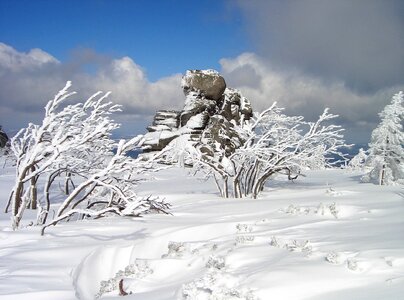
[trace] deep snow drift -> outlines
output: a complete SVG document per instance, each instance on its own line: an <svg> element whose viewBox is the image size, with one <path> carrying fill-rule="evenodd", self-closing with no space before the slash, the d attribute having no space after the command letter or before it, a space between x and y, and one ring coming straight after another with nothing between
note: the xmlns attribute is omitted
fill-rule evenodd
<svg viewBox="0 0 404 300"><path fill-rule="evenodd" d="M0 223L0 299L60 300L69 299L120 299L118 285L129 294L123 298L141 300L200 299L282 299L402 299L404 292L404 194L402 187L390 187L359 183L359 174L343 170L312 171L292 182L279 180L271 181L260 199L223 199L218 196L212 182L203 182L194 177L188 177L186 171L174 168L157 173L155 180L141 185L140 193L144 195L154 194L163 197L172 204L172 215L149 215L137 219L114 217L89 221L70 222L48 228L43 238L39 235L40 228L29 226L17 231L11 231L9 216L2 213ZM13 174L11 169L0 169L1 203L3 207L12 184Z"/></svg>

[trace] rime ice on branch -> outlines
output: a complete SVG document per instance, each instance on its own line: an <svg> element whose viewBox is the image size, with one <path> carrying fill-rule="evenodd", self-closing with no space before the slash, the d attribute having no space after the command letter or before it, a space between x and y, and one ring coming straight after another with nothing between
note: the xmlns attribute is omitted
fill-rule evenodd
<svg viewBox="0 0 404 300"><path fill-rule="evenodd" d="M153 162L142 162L138 160L134 160L125 155L129 151L142 145L143 137L139 136L127 141L122 140L118 143L111 139L112 131L121 126L110 119L110 115L121 110L120 106L106 100L109 95L98 92L83 103L67 105L67 98L75 93L68 91L72 83L68 82L64 88L45 106L45 115L41 125L29 124L27 128L21 129L11 141L11 148L16 160L16 175L15 184L10 194L10 199L6 211L12 206L13 227L17 229L27 207L35 208L39 206L38 212L37 225L45 225L43 229L62 220L70 218L74 214L79 214L83 217L99 217L111 212L116 214L137 216L151 210L167 212L168 205L158 199L148 198L138 198L133 189L135 184L140 180L139 175L150 169ZM53 219L46 225L51 203L50 190L55 180L65 177L65 192L66 196ZM45 182L43 189L44 194L41 198L37 193L39 182ZM40 176L44 176L46 180L39 181Z"/></svg>
<svg viewBox="0 0 404 300"><path fill-rule="evenodd" d="M295 179L304 169L318 169L332 165L331 156L337 155L344 158L344 154L340 152L340 148L345 146L342 134L343 129L338 126L326 123L338 116L329 114L327 108L316 122L307 122L300 116L288 116L283 114L281 109L274 103L270 108L261 113L257 114L242 127L236 129L243 135L245 142L242 146L236 149L234 153L227 155L224 151L219 155L208 155L196 147L195 151L189 152L194 162L194 167L204 171L215 179L218 189L223 197L229 197L229 186L230 182L234 197L238 198L250 195L255 199L263 189L266 182L276 175L286 175L290 179Z"/></svg>

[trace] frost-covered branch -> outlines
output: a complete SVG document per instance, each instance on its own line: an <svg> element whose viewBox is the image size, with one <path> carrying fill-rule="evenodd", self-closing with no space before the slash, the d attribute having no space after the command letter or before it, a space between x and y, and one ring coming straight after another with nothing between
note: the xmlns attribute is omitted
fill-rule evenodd
<svg viewBox="0 0 404 300"><path fill-rule="evenodd" d="M140 181L139 177L151 168L153 162L144 162L132 159L126 155L128 151L141 146L143 139L142 135L126 141L122 140L117 143L111 139L112 132L120 126L110 118L111 114L121 111L121 106L106 100L111 93L96 92L83 103L67 104L69 97L75 93L68 91L72 83L68 82L64 88L45 106L45 114L41 125L29 124L27 128L20 130L11 141L11 148L16 160L16 175L15 184L10 194L13 218L13 227L17 229L27 206L30 202L32 207L40 206L37 223L42 225L46 222L51 204L50 195L51 188L60 176L65 176L65 189L66 197L58 209L56 215L57 220L77 209L88 209L88 205L105 197L110 197L111 201L105 201L109 205L101 209L112 209L116 204L123 210L139 211L140 207L144 207L143 213L148 209L136 195L133 187ZM36 194L38 182L43 183L44 203L40 201ZM43 176L47 176L45 180L37 180Z"/></svg>
<svg viewBox="0 0 404 300"><path fill-rule="evenodd" d="M196 145L196 150L190 151L184 151L196 169L212 175L222 196L228 197L228 181L232 181L233 194L236 198L249 195L256 198L263 189L266 182L273 176L279 174L285 174L291 179L297 178L303 169L325 168L333 165L335 155L345 159L345 155L339 149L347 146L343 139L343 129L338 125L326 124L338 116L330 114L327 109L321 114L316 122L307 122L300 116L288 116L283 113L283 108L279 108L275 103L260 114L255 114L253 118L242 127L236 128L245 141L243 145L229 155L221 147L216 147L215 151L204 152L206 145Z"/></svg>

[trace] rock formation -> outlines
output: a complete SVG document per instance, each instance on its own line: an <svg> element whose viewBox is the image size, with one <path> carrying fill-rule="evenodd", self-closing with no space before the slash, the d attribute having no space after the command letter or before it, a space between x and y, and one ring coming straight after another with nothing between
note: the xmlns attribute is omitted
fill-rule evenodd
<svg viewBox="0 0 404 300"><path fill-rule="evenodd" d="M182 79L181 85L185 95L185 102L182 111L161 110L156 113L152 125L147 127L148 133L145 133L144 152L161 150L174 140L181 136L181 139L196 143L203 141L204 144L216 144L221 145L222 149L228 154L232 153L236 148L241 146L244 142L235 129L235 125L243 124L245 120L251 119L252 113L252 109L249 101L237 90L226 87L226 83L224 79L217 71L211 70L192 70L186 72Z"/></svg>
<svg viewBox="0 0 404 300"><path fill-rule="evenodd" d="M0 127L0 148L4 148L7 144L7 143L9 140L8 136L7 135L3 130L1 126Z"/></svg>

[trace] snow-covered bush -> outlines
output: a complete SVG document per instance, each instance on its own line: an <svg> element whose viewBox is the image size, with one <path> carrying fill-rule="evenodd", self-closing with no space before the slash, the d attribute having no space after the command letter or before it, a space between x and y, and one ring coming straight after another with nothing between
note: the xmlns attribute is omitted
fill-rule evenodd
<svg viewBox="0 0 404 300"><path fill-rule="evenodd" d="M270 108L255 117L251 126L248 130L249 140L232 156L236 168L234 186L235 192L238 196L251 194L255 198L262 191L266 181L275 175L282 174L287 175L289 179L296 178L303 169L317 169L324 168L333 164L331 155L338 155L343 158L340 148L345 146L340 126L324 124L338 116L329 114L327 108L316 122L307 122L300 116L288 116L282 113L283 109L278 107L275 102Z"/></svg>
<svg viewBox="0 0 404 300"><path fill-rule="evenodd" d="M404 141L403 125L404 115L404 108L403 104L404 94L402 91L394 95L390 104L386 106L380 114L381 121L377 128L373 130L369 147L369 155L366 161L366 165L372 170L361 179L367 183L373 181L381 185L400 184L404 184L404 151L403 147Z"/></svg>
<svg viewBox="0 0 404 300"><path fill-rule="evenodd" d="M365 168L365 164L368 157L368 152L362 148L360 148L358 154L356 155L349 161L348 166L349 169L355 171L360 171L364 169Z"/></svg>
<svg viewBox="0 0 404 300"><path fill-rule="evenodd" d="M245 143L229 155L219 145L215 147L215 151L206 151L207 147L203 142L186 152L192 160L195 169L204 171L207 175L214 178L220 194L227 199L229 195L229 180L231 183L234 197L238 198L249 195L256 198L263 189L266 182L275 175L286 175L290 179L295 179L303 169L315 169L324 168L333 164L332 157L337 155L345 160L345 155L340 152L340 148L346 146L344 142L341 127L336 125L324 124L338 116L329 114L327 108L316 122L307 122L300 116L288 116L282 113L283 109L278 107L275 102L271 107L260 114L256 114L251 120L245 122L236 128Z"/></svg>
<svg viewBox="0 0 404 300"><path fill-rule="evenodd" d="M77 213L83 216L99 217L111 212L121 215L132 215L136 216L151 210L165 211L168 207L163 201L151 198L139 199L133 189L134 184L138 181L137 174L144 172L152 162L146 164L128 157L127 152L141 145L143 137L139 136L127 141L122 140L118 143L111 139L112 131L121 126L110 119L110 115L121 110L121 106L105 101L110 93L103 94L99 92L93 95L83 103L67 104L67 99L75 92L67 92L72 83L68 82L64 88L46 105L44 118L41 125L29 124L27 128L21 129L11 140L10 146L16 160L16 177L7 208L11 205L12 211L13 227L17 229L28 205L32 208L39 206L37 224L45 224L50 208L50 189L56 178L64 176L66 198L62 203L53 220L43 227L43 229ZM44 182L42 202L38 194L38 188L39 182ZM78 178L79 184L73 184L73 177ZM40 177L47 177L41 181Z"/></svg>

